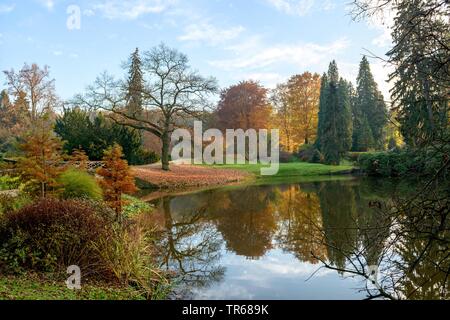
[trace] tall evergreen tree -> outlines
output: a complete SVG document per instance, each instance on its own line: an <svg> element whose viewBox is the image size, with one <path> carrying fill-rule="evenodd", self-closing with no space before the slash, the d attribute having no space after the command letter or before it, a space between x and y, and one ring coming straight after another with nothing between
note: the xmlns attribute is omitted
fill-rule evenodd
<svg viewBox="0 0 450 320"><path fill-rule="evenodd" d="M371 148L376 148L381 149L384 145L383 130L387 122L387 110L384 102L384 98L380 92L371 72L369 62L364 55L360 64L357 80L357 85L355 101L353 108L353 122L354 128L352 148L353 151L366 151Z"/></svg>
<svg viewBox="0 0 450 320"><path fill-rule="evenodd" d="M322 75L321 82L320 97L319 102L318 123L317 134L317 138L315 144L316 148L320 150L321 150L321 138L323 134L324 118L324 116L326 108L325 98L327 94L327 86L328 80L326 72Z"/></svg>
<svg viewBox="0 0 450 320"><path fill-rule="evenodd" d="M128 75L129 73L128 84L127 101L127 110L129 114L139 116L142 112L143 109L142 104L143 99L142 94L144 87L144 83L142 69L142 64L141 59L138 48L132 53L130 59Z"/></svg>
<svg viewBox="0 0 450 320"><path fill-rule="evenodd" d="M436 0L403 0L395 3L397 14L394 20L392 36L395 46L387 53L389 60L396 68L389 78L394 81L392 97L401 127L402 132L406 143L413 147L419 147L433 141L438 141L442 135L448 134L449 126L449 95L450 71L449 47L450 27L448 18L449 6L448 1Z"/></svg>
<svg viewBox="0 0 450 320"><path fill-rule="evenodd" d="M339 164L342 155L350 149L352 132L351 99L351 87L347 81L340 79L336 62L332 61L330 64L327 76L323 78L320 102L318 137L318 144L327 164Z"/></svg>

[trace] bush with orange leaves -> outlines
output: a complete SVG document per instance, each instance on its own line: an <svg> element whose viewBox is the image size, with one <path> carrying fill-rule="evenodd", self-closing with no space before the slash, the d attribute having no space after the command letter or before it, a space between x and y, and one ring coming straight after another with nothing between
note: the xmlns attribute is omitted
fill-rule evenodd
<svg viewBox="0 0 450 320"><path fill-rule="evenodd" d="M99 182L103 190L104 198L105 202L116 212L116 219L120 222L122 219L122 208L124 204L122 197L123 193L131 193L137 191L137 189L135 185L133 176L131 174L127 161L123 159L122 146L115 144L105 151L103 159L104 167L98 169L96 173L102 177Z"/></svg>

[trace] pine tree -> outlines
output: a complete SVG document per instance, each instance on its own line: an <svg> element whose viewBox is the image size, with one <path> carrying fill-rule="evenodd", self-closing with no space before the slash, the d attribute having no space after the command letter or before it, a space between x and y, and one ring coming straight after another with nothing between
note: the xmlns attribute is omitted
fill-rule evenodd
<svg viewBox="0 0 450 320"><path fill-rule="evenodd" d="M357 85L355 101L353 108L353 121L354 129L352 148L353 151L366 151L371 148L376 148L381 149L384 145L383 130L387 122L387 111L382 94L379 92L378 87L371 72L369 63L365 55L360 63L359 72L357 79ZM359 144L361 142L364 144Z"/></svg>
<svg viewBox="0 0 450 320"><path fill-rule="evenodd" d="M319 116L318 139L318 144L327 164L331 164L338 165L342 156L350 149L352 132L351 109L351 86L345 80L340 79L336 62L332 61L330 64L327 76L323 77L323 81L321 91Z"/></svg>
<svg viewBox="0 0 450 320"><path fill-rule="evenodd" d="M115 212L117 221L121 221L121 215L124 202L122 198L123 193L133 192L137 190L127 162L123 157L122 146L115 144L105 152L103 160L104 162L104 168L100 168L96 171L102 178L100 184L104 192L104 199Z"/></svg>
<svg viewBox="0 0 450 320"><path fill-rule="evenodd" d="M128 113L134 116L140 116L143 110L142 103L142 94L144 87L144 82L143 78L141 57L140 57L138 48L132 53L130 58L129 71L127 99L127 109Z"/></svg>

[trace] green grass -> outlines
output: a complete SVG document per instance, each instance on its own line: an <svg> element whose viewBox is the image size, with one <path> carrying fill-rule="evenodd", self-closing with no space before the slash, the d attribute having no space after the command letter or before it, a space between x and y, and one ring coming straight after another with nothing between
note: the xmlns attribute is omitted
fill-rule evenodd
<svg viewBox="0 0 450 320"><path fill-rule="evenodd" d="M123 194L122 198L125 202L122 213L125 218L133 218L133 217L142 213L150 213L154 208L149 204L135 197L129 195Z"/></svg>
<svg viewBox="0 0 450 320"><path fill-rule="evenodd" d="M44 278L31 274L27 274L19 276L0 276L0 300L141 300L145 298L131 287L112 287L100 285L82 284L82 290L71 290L67 288L63 280L58 281L48 278Z"/></svg>
<svg viewBox="0 0 450 320"><path fill-rule="evenodd" d="M355 167L350 164L343 164L338 166L334 166L301 162L296 162L294 163L281 163L277 174L273 176L261 176L260 170L264 167L269 167L260 164L252 165L254 164L236 165L216 165L213 167L221 168L225 168L242 170L254 174L259 179L265 179L263 180L272 179L288 178L299 177L307 177L343 174L347 173Z"/></svg>

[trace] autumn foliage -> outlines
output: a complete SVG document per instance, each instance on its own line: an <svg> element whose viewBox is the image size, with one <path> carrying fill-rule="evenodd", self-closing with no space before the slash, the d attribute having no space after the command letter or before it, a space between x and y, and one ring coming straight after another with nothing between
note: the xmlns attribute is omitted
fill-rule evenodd
<svg viewBox="0 0 450 320"><path fill-rule="evenodd" d="M57 179L60 174L63 170L61 166L62 156L62 142L53 132L45 119L41 119L42 123L39 127L34 129L25 137L26 142L20 146L25 155L19 162L19 171L23 180L27 182L27 191L33 194L39 195L44 198L51 192L55 191L58 184Z"/></svg>
<svg viewBox="0 0 450 320"><path fill-rule="evenodd" d="M269 127L271 112L271 107L267 98L267 89L262 86L257 82L251 81L243 81L226 89L222 92L217 112L217 119L219 128L223 130L228 129L265 129Z"/></svg>
<svg viewBox="0 0 450 320"><path fill-rule="evenodd" d="M127 162L123 157L122 146L115 144L105 152L103 159L104 167L97 170L97 172L102 178L100 184L104 192L104 199L112 209L114 209L116 213L116 219L120 221L123 205L122 194L135 192L137 190Z"/></svg>

